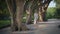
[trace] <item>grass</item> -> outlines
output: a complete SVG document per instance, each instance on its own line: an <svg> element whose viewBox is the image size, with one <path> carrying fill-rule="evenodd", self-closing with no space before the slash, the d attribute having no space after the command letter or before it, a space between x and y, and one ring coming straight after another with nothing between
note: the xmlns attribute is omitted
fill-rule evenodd
<svg viewBox="0 0 60 34"><path fill-rule="evenodd" d="M10 24L10 20L0 20L0 28L1 28Z"/></svg>

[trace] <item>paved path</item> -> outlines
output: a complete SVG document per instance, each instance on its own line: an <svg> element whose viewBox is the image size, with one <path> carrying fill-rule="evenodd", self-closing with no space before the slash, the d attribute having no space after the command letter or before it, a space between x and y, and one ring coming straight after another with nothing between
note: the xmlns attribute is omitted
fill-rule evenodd
<svg viewBox="0 0 60 34"><path fill-rule="evenodd" d="M11 31L10 27L8 27L0 30L0 34L10 34L11 32Z"/></svg>
<svg viewBox="0 0 60 34"><path fill-rule="evenodd" d="M28 24L28 28L33 29L35 30L29 31L23 31L16 33L18 32L13 32L13 34L17 34L15 33L20 34L60 34L60 28L58 28L59 22L57 23L58 22L54 23L44 23L40 24L42 23L34 25L33 24L29 25ZM0 34L11 34L11 30L9 26L8 28L5 28L0 30Z"/></svg>

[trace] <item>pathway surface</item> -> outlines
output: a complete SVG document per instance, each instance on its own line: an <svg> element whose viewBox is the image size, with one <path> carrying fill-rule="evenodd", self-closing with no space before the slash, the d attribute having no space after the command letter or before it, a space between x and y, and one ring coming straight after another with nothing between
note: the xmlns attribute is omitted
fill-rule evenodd
<svg viewBox="0 0 60 34"><path fill-rule="evenodd" d="M18 32L13 32L13 34L60 34L60 28L58 28L58 25L60 25L60 21L53 21L56 23L38 23L34 25L33 24L29 25L27 25L28 28L33 29L35 30L27 31L23 31L16 33ZM9 26L8 28L5 28L0 30L0 34L11 34L11 30Z"/></svg>

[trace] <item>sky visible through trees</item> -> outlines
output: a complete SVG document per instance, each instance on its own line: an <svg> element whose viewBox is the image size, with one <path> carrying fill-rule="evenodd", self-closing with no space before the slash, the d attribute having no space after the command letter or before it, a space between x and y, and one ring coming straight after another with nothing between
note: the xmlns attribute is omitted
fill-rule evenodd
<svg viewBox="0 0 60 34"><path fill-rule="evenodd" d="M55 4L54 0L50 2L49 7L56 7L56 2Z"/></svg>

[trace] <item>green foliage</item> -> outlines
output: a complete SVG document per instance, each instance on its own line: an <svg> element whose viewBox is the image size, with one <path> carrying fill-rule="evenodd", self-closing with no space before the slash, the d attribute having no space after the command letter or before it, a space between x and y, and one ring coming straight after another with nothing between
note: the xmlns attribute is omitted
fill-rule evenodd
<svg viewBox="0 0 60 34"><path fill-rule="evenodd" d="M0 10L4 10L7 6L5 0L0 0Z"/></svg>
<svg viewBox="0 0 60 34"><path fill-rule="evenodd" d="M10 25L10 20L0 20L0 28L4 27L5 26Z"/></svg>
<svg viewBox="0 0 60 34"><path fill-rule="evenodd" d="M56 4L56 12L55 15L56 13L55 18L56 18L60 19L60 0L55 0Z"/></svg>
<svg viewBox="0 0 60 34"><path fill-rule="evenodd" d="M56 8L49 8L47 9L46 18L51 19L49 18L54 18L55 16Z"/></svg>
<svg viewBox="0 0 60 34"><path fill-rule="evenodd" d="M56 13L55 18L56 18L60 19L60 9L56 9L56 11L55 15Z"/></svg>
<svg viewBox="0 0 60 34"><path fill-rule="evenodd" d="M0 19L8 18L9 16L9 12L7 8L7 6L5 0L0 0Z"/></svg>

